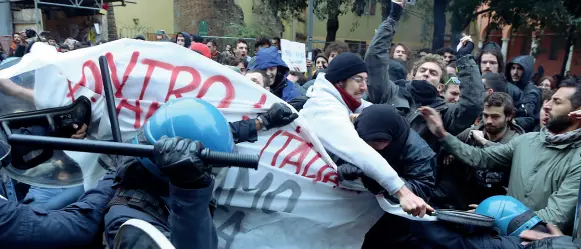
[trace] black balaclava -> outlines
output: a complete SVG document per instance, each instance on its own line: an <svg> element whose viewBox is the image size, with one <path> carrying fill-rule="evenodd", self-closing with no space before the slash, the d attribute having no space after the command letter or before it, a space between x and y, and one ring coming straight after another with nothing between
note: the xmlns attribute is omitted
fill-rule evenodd
<svg viewBox="0 0 581 249"><path fill-rule="evenodd" d="M361 138L366 142L380 140L386 140L390 142L389 146L378 152L391 164L397 164L402 156L402 151L405 147L410 131L409 124L401 117L393 106L386 104L376 104L368 107L363 110L354 123L356 130Z"/></svg>

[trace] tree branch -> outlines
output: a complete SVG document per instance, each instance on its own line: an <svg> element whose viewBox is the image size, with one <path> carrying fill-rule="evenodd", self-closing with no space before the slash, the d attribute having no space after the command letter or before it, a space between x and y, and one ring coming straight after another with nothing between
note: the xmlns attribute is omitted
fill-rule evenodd
<svg viewBox="0 0 581 249"><path fill-rule="evenodd" d="M464 30L469 26L473 19L482 14L489 13L487 12L491 12L495 9L491 8L488 8L488 9L480 11L477 12L472 14L470 18L467 20L462 29L463 30Z"/></svg>

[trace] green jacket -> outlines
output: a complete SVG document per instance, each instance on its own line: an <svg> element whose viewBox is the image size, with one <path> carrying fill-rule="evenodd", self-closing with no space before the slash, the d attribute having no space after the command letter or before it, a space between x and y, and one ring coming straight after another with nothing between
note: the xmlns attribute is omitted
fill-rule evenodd
<svg viewBox="0 0 581 249"><path fill-rule="evenodd" d="M548 132L544 129L539 132L527 133L514 138L507 144L483 148L476 148L465 144L452 135L448 134L442 139L444 149L456 158L471 166L483 168L511 167L511 172L508 189L508 195L514 197L533 210L543 221L555 224L564 231L571 231L574 219L581 176L581 141L568 141L558 145L546 145L545 140Z"/></svg>

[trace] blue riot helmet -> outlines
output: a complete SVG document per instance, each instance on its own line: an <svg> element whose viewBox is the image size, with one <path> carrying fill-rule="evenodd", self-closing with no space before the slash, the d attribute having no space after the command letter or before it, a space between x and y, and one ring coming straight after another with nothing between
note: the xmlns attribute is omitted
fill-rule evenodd
<svg viewBox="0 0 581 249"><path fill-rule="evenodd" d="M491 217L495 219L494 224L494 229L497 230L500 236L519 236L523 231L531 229L542 221L533 211L516 199L510 196L493 196L486 199L479 204L475 211L475 213Z"/></svg>
<svg viewBox="0 0 581 249"><path fill-rule="evenodd" d="M178 98L167 102L162 106L152 115L141 129L133 143L152 145L164 136L173 137L177 136L188 139L201 141L205 147L213 151L224 152L230 153L234 151L234 142L229 123L220 111L213 105L201 99L189 97ZM162 176L157 166L147 158L139 158L142 164L152 173L157 176Z"/></svg>

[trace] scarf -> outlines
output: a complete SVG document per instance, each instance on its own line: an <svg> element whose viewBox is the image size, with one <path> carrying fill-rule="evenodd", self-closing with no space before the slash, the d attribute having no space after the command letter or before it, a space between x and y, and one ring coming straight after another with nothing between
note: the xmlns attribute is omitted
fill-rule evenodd
<svg viewBox="0 0 581 249"><path fill-rule="evenodd" d="M417 106L428 106L437 101L439 96L438 89L424 80L412 80L410 86L409 90Z"/></svg>
<svg viewBox="0 0 581 249"><path fill-rule="evenodd" d="M334 85L336 89L337 89L347 106L351 111L351 112L355 112L356 109L360 107L362 103L361 102L356 100L343 89L339 87L336 85Z"/></svg>
<svg viewBox="0 0 581 249"><path fill-rule="evenodd" d="M550 145L556 145L568 143L581 139L581 129L578 129L561 134L554 134L549 131L548 131L546 127L544 127L540 130L546 132L545 144Z"/></svg>

